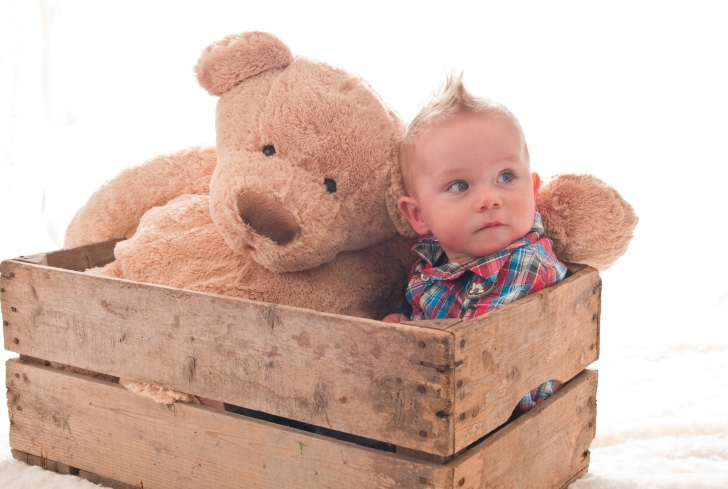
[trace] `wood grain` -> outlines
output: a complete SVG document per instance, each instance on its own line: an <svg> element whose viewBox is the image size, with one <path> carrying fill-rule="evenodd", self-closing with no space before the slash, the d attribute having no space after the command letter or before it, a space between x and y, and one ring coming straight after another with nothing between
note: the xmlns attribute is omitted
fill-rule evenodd
<svg viewBox="0 0 728 489"><path fill-rule="evenodd" d="M98 276L11 260L1 264L3 293L2 301L5 347L14 352L102 373L133 379L328 428L431 453L448 455L452 448L452 421L440 414L451 408L451 383L452 333L437 329L333 315L289 307Z"/></svg>
<svg viewBox="0 0 728 489"><path fill-rule="evenodd" d="M451 320L393 324L86 274L34 263L10 260L0 263L5 347L14 352L102 373L142 381L339 431L446 458L456 453L506 422L521 395L548 379L568 381L598 358L601 280L596 269L572 265L568 279L483 317L467 321Z"/></svg>
<svg viewBox="0 0 728 489"><path fill-rule="evenodd" d="M455 424L454 451L459 451L506 422L522 396L532 389L549 380L568 381L598 359L601 280L597 271L589 267L584 267L555 286L538 292L500 309L475 319L459 323L447 329L456 335L454 392L453 401L453 416Z"/></svg>
<svg viewBox="0 0 728 489"><path fill-rule="evenodd" d="M499 487L539 489L564 487L586 472L589 461L588 449L595 431L597 372L584 371L550 399L460 454L447 464L433 463L377 450L201 406L178 404L167 407L152 403L110 383L35 364L24 364L15 359L7 361L8 404L11 423L10 440L15 458L53 470L59 468L113 488L186 488L190 487L331 488L427 488L438 489Z"/></svg>
<svg viewBox="0 0 728 489"><path fill-rule="evenodd" d="M81 271L91 268L98 267L108 264L114 260L114 247L120 240L116 239L105 242L69 248L51 252L19 257L16 260L70 270Z"/></svg>
<svg viewBox="0 0 728 489"><path fill-rule="evenodd" d="M454 469L455 487L466 489L485 488L521 489L526 488L562 488L586 472L589 462L589 447L595 435L596 425L596 405L597 371L585 371L564 387L562 391L490 436L450 464Z"/></svg>
<svg viewBox="0 0 728 489"><path fill-rule="evenodd" d="M48 367L21 363L14 359L7 362L8 403L11 421L10 440L12 448L31 454L45 453L45 458L135 487L180 489L189 488L343 488L452 488L452 468L408 458L196 405L177 404L167 407L136 396L117 385Z"/></svg>

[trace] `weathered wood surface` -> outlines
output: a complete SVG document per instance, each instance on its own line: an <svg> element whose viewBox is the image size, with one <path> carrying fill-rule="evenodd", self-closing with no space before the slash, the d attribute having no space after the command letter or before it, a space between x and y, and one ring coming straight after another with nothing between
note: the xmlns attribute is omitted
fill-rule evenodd
<svg viewBox="0 0 728 489"><path fill-rule="evenodd" d="M599 358L599 335L601 280L596 269L584 267L554 287L527 297L481 317L453 325L448 331L455 333L455 364L453 385L455 389L453 411L455 422L454 429L455 453L493 430L506 421L522 396L530 390L549 380L568 381Z"/></svg>
<svg viewBox="0 0 728 489"><path fill-rule="evenodd" d="M40 455L34 455L15 449L11 449L11 453L14 458L29 465L41 467L41 468L64 475L79 475L79 470L56 461L48 459L46 456Z"/></svg>
<svg viewBox="0 0 728 489"><path fill-rule="evenodd" d="M455 487L466 489L483 488L521 489L526 488L563 488L587 472L589 461L589 447L595 435L596 425L596 405L597 371L585 371L564 387L562 391L487 438L451 463L454 470Z"/></svg>
<svg viewBox="0 0 728 489"><path fill-rule="evenodd" d="M106 242L80 246L51 252L19 257L17 260L75 271L81 271L100 266L106 265L114 260L114 246L121 240L111 240Z"/></svg>
<svg viewBox="0 0 728 489"><path fill-rule="evenodd" d="M595 431L596 372L587 371L577 377L552 398L478 443L445 465L417 460L203 407L184 404L163 407L134 395L114 384L13 359L7 362L8 407L11 421L10 442L17 459L53 470L61 469L113 488L182 488L193 487L331 488L352 487L362 488L417 487L440 489L496 487L541 489L563 487L585 473L589 463L588 448Z"/></svg>
<svg viewBox="0 0 728 489"><path fill-rule="evenodd" d="M10 259L0 264L5 347L18 353L108 374L160 385L260 411L445 457L452 455L504 423L523 394L547 379L568 380L598 358L600 276L596 270L586 267L572 268L572 275L559 284L477 319L405 324L384 323L74 272Z"/></svg>
<svg viewBox="0 0 728 489"><path fill-rule="evenodd" d="M5 347L18 353L103 373L159 385L328 428L432 453L448 455L452 448L452 426L449 417L441 415L451 407L451 383L452 334L447 331L332 315L289 307L98 276L9 260L1 264Z"/></svg>
<svg viewBox="0 0 728 489"><path fill-rule="evenodd" d="M12 456L17 460L21 461L29 465L41 467L41 468L64 475L75 475L90 482L104 486L111 489L144 489L137 485L133 485L127 484L105 477L69 466L44 457L34 455L15 449L11 449Z"/></svg>
<svg viewBox="0 0 728 489"><path fill-rule="evenodd" d="M452 488L452 468L420 461L228 413L197 405L177 404L167 407L136 396L117 385L48 367L22 363L14 359L7 362L8 407L11 421L10 443L13 448L31 454L43 453L45 458L100 476L147 489L222 488L234 487L295 488Z"/></svg>

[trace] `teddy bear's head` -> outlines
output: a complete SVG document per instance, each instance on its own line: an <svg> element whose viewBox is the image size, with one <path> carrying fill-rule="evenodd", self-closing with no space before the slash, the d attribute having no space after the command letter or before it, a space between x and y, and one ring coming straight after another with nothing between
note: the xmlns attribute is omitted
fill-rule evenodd
<svg viewBox="0 0 728 489"><path fill-rule="evenodd" d="M255 261L274 272L287 272L311 268L331 260L341 251L361 249L381 242L398 234L393 220L400 218L386 202L389 181L397 171L396 137L402 129L399 119L361 79L319 62L293 56L281 41L268 33L248 32L228 37L208 47L203 53L196 68L199 83L211 94L219 96L216 119L218 162L210 184L210 210L212 218L230 247L238 253L250 253Z"/></svg>
<svg viewBox="0 0 728 489"><path fill-rule="evenodd" d="M248 32L227 37L205 49L195 69L199 82L211 95L220 96L217 107L217 165L210 183L210 215L227 243L237 253L248 253L259 264L276 273L310 269L331 260L342 251L362 249L401 234L415 237L415 233L397 210L397 201L404 192L397 161L397 141L403 130L401 122L362 79L328 65L292 55L287 46L270 33ZM637 219L632 208L613 188L591 176L561 175L540 190L537 205L557 254L562 260L590 264L604 271L627 250Z"/></svg>

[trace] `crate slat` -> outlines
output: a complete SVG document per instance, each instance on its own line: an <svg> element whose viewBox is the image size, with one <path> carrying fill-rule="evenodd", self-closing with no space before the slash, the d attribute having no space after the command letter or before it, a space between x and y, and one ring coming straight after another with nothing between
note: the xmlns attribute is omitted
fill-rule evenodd
<svg viewBox="0 0 728 489"><path fill-rule="evenodd" d="M170 488L260 487L265 488L418 488L446 489L481 487L560 488L585 472L589 462L588 447L594 435L596 372L587 371L578 376L555 396L470 448L447 464L426 462L200 406L181 404L165 407L134 395L117 385L60 370L12 359L6 363L11 446L31 459L43 461L49 466L69 467L93 481L114 481L119 487Z"/></svg>
<svg viewBox="0 0 728 489"><path fill-rule="evenodd" d="M451 371L438 372L451 359L451 332L406 325L395 325L216 295L99 276L10 260L2 263L3 308L5 347L15 352L99 372L165 386L311 424L429 452L445 453L452 448L450 420L436 415L449 407Z"/></svg>
<svg viewBox="0 0 728 489"><path fill-rule="evenodd" d="M455 471L454 476L455 486L465 489L486 488L520 489L541 487L548 488L562 488L586 472L589 464L589 447L595 435L596 427L596 392L598 375L596 371L585 371L567 385L553 398L549 399L495 433L451 463Z"/></svg>
<svg viewBox="0 0 728 489"><path fill-rule="evenodd" d="M258 487L323 488L360 487L445 487L452 476L452 468L422 462L296 430L196 405L176 404L167 407L132 394L118 385L43 366L23 364L14 359L7 362L7 381L11 422L10 443L13 448L31 454L42 452L49 459L124 483L149 488L183 489L188 488Z"/></svg>
<svg viewBox="0 0 728 489"><path fill-rule="evenodd" d="M122 240L117 239L104 242L86 245L39 254L19 257L19 261L51 266L52 267L78 271L83 271L90 268L99 267L108 264L114 260L114 249L116 244Z"/></svg>
<svg viewBox="0 0 728 489"><path fill-rule="evenodd" d="M455 448L456 452L493 430L508 419L521 397L530 390L549 380L568 381L598 359L599 353L601 279L596 269L584 267L557 285L557 295L548 290L528 296L512 304L478 318L453 325L449 330L456 334L456 363L462 362L455 372L454 386Z"/></svg>
<svg viewBox="0 0 728 489"><path fill-rule="evenodd" d="M5 347L20 354L159 385L330 429L389 443L399 447L448 458L507 421L520 396L547 379L569 380L599 357L600 278L597 270L582 266L570 267L570 276L558 284L472 321L451 320L393 324L76 272L51 265L73 266L95 260L105 260L111 243L66 251L0 263Z"/></svg>

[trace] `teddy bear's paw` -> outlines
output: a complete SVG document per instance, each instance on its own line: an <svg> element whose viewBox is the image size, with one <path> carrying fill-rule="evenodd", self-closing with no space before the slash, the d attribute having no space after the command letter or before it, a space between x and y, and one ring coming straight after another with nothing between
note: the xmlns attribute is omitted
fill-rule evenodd
<svg viewBox="0 0 728 489"><path fill-rule="evenodd" d="M195 396L188 394L172 390L162 387L122 378L119 383L130 391L143 397L149 398L158 403L167 404L172 404L177 401L190 403L199 404L198 400Z"/></svg>

